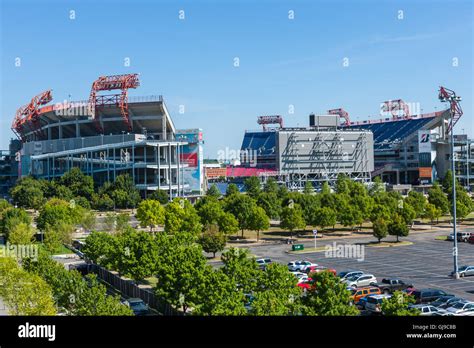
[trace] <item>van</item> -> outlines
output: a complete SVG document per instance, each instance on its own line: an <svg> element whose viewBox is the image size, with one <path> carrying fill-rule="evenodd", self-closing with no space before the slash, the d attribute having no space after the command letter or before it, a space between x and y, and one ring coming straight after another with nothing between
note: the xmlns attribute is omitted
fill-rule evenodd
<svg viewBox="0 0 474 348"><path fill-rule="evenodd" d="M470 237L471 237L472 233L470 232L458 232L457 235L457 241L460 242L467 242Z"/></svg>

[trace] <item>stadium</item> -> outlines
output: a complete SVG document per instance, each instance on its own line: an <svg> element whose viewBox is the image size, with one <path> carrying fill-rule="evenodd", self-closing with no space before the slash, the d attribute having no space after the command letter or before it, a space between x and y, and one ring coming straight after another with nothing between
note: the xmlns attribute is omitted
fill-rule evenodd
<svg viewBox="0 0 474 348"><path fill-rule="evenodd" d="M451 113L449 109L430 113L411 114L409 106L399 99L382 103L381 111L386 113L387 117L380 117L358 122L351 122L348 114L343 108L328 110L326 115L309 115L309 127L301 128L284 128L282 116L260 116L257 122L263 125L263 131L246 131L241 145L241 167L252 166L254 171L265 170L260 176L273 176L292 189L301 189L306 181L311 181L317 188L320 181L333 182L341 172L357 180L368 181L379 175L385 183L396 185L428 185L443 177L451 167L450 142L448 134L463 112L456 112L451 127ZM465 139L454 142L456 160L464 162L456 167L462 183L466 188L473 184L469 175L473 168L472 141ZM249 153L254 153L254 161L250 163L244 156ZM267 124L278 124L279 127L268 129ZM351 152L351 148L358 151Z"/></svg>
<svg viewBox="0 0 474 348"><path fill-rule="evenodd" d="M21 152L17 156L19 177L29 175L50 180L61 176L72 168L77 167L87 174L93 177L96 184L100 185L107 181L114 181L118 175L127 173L132 177L135 184L144 196L156 190L165 190L171 198L178 196L197 195L202 194L202 133L201 129L176 130L162 96L128 97L128 89L139 87L138 74L102 76L92 83L91 93L88 100L47 105L52 101L52 92L48 90L34 97L31 102L18 110L11 128L22 142ZM99 92L119 90L119 93L103 95Z"/></svg>

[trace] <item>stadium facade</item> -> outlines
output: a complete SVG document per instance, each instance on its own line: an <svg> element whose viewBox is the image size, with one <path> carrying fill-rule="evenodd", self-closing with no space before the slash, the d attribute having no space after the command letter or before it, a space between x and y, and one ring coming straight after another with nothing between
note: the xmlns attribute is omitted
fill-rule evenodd
<svg viewBox="0 0 474 348"><path fill-rule="evenodd" d="M114 181L119 174L129 174L144 197L156 190L165 190L171 198L178 196L197 195L202 194L202 131L198 129L178 131L175 127L162 96L127 98L126 89L122 89L122 93L110 96L98 96L95 91L87 101L68 102L40 107L41 103L30 103L31 112L25 112L20 109L12 127L23 142L18 164L18 177L30 175L50 180L61 176L75 166L80 168L84 173L93 177L96 184L100 185L107 181ZM117 82L131 75L117 75L112 77L115 85L107 85L104 90L117 89Z"/></svg>

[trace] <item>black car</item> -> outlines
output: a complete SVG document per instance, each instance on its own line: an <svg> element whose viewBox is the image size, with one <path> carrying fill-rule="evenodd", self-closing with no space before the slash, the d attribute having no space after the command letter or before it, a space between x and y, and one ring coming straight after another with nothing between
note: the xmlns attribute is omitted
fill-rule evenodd
<svg viewBox="0 0 474 348"><path fill-rule="evenodd" d="M415 298L417 304L422 303L429 303L434 301L443 296L449 296L454 297L454 295L446 293L447 292L442 291L444 290L427 288L428 289L425 289L415 290L412 294Z"/></svg>
<svg viewBox="0 0 474 348"><path fill-rule="evenodd" d="M442 296L438 298L435 301L431 302L431 306L432 305L439 308L447 303L453 299L456 299L456 297L450 296Z"/></svg>

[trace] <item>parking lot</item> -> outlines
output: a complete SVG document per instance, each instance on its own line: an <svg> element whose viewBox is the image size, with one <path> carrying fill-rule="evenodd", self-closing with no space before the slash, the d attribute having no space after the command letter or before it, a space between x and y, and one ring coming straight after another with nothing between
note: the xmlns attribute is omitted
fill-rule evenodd
<svg viewBox="0 0 474 348"><path fill-rule="evenodd" d="M411 283L418 289L430 287L441 289L474 302L474 277L467 277L456 280L449 277L449 273L453 270L452 242L435 240L435 236L447 235L451 231L447 230L433 233L418 233L402 239L414 243L410 245L383 248L365 247L363 260L359 261L353 258L326 257L325 251L300 254L291 254L286 252L291 248L285 244L280 244L253 246L249 246L250 252L258 257L268 257L277 262L285 264L293 260L306 259L324 266L334 268L339 272L346 270L359 270L376 275L378 281L385 277L396 277ZM474 244L458 243L459 256L458 261L459 266L466 265L474 265ZM374 237L366 237L362 238L346 238L334 240L318 239L318 247L326 245L333 246L333 241L339 245L361 243L372 241ZM306 249L315 245L310 242L304 242Z"/></svg>

